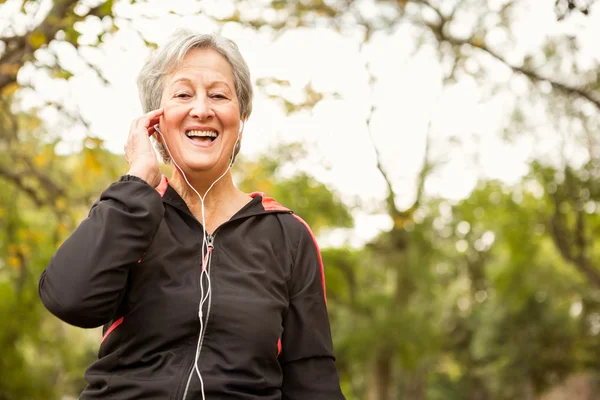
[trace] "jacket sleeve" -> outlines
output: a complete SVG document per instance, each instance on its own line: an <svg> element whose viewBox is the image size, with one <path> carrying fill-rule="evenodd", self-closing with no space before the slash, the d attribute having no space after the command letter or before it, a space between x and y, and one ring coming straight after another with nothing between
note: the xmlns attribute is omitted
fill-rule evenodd
<svg viewBox="0 0 600 400"><path fill-rule="evenodd" d="M93 206L88 216L68 238L61 245L42 274L39 283L39 294L43 303L50 312L67 323L84 328L90 328L100 326L108 322L113 318L125 289L129 268L137 262L150 245L163 217L164 210L160 194L148 184L137 177L125 175L117 182L108 187Z"/></svg>
<svg viewBox="0 0 600 400"><path fill-rule="evenodd" d="M282 400L310 399L315 400L339 400L344 398L340 388L338 373L336 367L329 321L326 305L325 290L322 261L317 244L307 224L300 220L304 225L297 246L295 260L289 284L290 291L289 308L283 320L283 328L281 353L279 357L283 372Z"/></svg>

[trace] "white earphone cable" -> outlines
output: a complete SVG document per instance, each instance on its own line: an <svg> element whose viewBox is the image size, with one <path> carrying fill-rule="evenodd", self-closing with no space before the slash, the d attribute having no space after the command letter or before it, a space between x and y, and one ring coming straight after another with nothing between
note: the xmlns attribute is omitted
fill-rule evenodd
<svg viewBox="0 0 600 400"><path fill-rule="evenodd" d="M201 291L198 315L200 323L200 330L194 360L194 368L190 371L182 400L186 399L189 388L194 371L195 370L201 384L202 399L205 400L204 383L198 365L200 353L205 327L203 320L203 306L208 299L207 321L210 310L210 299L212 295L211 290L210 273L209 275L211 254L208 248L207 241L207 233L205 217L204 201L208 193L219 180L225 176L232 166L235 156L235 150L237 146L244 127L244 121L240 120L241 125L235 142L227 169L214 181L202 196L199 193L189 182L183 170L177 163L173 157L167 144L164 136L160 130L158 124L154 125L155 130L162 138L163 144L168 153L171 160L183 177L188 186L193 190L198 197L201 203L201 213L203 232L202 255L202 268L200 278L200 285ZM206 294L204 293L203 280L203 274L206 274L207 282Z"/></svg>

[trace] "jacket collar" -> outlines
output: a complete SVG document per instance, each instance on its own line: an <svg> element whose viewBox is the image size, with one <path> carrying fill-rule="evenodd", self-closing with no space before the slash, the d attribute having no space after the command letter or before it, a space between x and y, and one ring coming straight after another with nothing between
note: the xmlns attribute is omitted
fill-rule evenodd
<svg viewBox="0 0 600 400"><path fill-rule="evenodd" d="M235 214L231 219L236 219L270 213L292 213L292 211L276 202L273 198L269 197L262 192L252 192L250 195L253 199ZM160 183L156 188L157 192L161 195L163 202L171 205L185 212L190 215L193 215L185 202L177 192L169 185L167 177L163 175Z"/></svg>

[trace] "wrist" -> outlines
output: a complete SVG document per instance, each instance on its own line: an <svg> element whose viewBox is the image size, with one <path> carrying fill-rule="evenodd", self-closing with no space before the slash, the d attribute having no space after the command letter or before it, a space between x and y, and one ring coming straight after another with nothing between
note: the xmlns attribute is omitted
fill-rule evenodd
<svg viewBox="0 0 600 400"><path fill-rule="evenodd" d="M126 174L140 179L149 184L150 186L155 187L156 185L156 179L155 174L149 171L141 169L133 168L131 168Z"/></svg>

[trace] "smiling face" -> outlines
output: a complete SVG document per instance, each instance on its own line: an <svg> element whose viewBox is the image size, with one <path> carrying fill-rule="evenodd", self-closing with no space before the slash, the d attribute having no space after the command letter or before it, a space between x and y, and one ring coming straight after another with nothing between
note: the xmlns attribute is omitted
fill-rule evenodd
<svg viewBox="0 0 600 400"><path fill-rule="evenodd" d="M184 58L182 64L173 72L165 77L164 88L160 105L164 108L164 114L161 119L160 128L172 157L184 172L209 176L222 174L229 165L240 125L239 105L236 93L232 68L226 59L212 48L196 48L189 51Z"/></svg>

